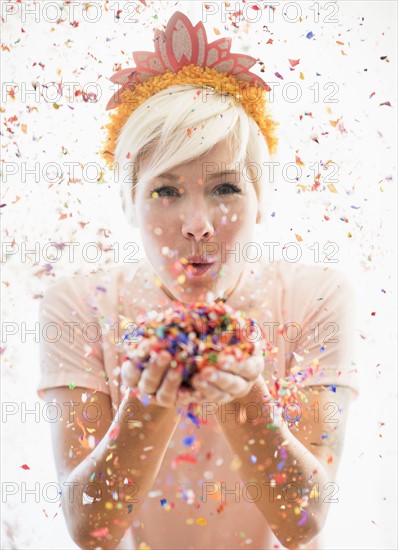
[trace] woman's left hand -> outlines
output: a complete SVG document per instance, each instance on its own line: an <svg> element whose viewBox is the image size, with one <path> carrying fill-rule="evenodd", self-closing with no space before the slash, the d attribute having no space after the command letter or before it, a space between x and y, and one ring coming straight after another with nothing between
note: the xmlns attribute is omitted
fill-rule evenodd
<svg viewBox="0 0 398 550"><path fill-rule="evenodd" d="M201 393L204 401L221 402L229 402L239 398L243 398L250 392L256 381L261 379L264 367L264 359L262 354L254 355L241 362L236 361L231 356L220 353L216 367L206 367L194 375L191 382L194 389Z"/></svg>

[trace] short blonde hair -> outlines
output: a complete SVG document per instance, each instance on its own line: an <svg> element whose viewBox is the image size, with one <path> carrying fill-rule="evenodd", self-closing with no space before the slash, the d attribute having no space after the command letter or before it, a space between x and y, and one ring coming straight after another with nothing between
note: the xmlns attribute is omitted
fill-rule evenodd
<svg viewBox="0 0 398 550"><path fill-rule="evenodd" d="M179 165L204 155L217 144L226 139L231 156L235 154L235 162L247 164L247 173L254 186L259 203L260 217L264 214L266 175L263 163L269 160L271 156L265 139L257 124L231 95L224 95L209 88L190 84L171 86L155 94L143 103L131 114L118 136L115 149L115 163L121 183L121 195L123 209L130 223L137 228L137 219L135 211L135 190L140 180L148 180ZM148 150L152 150L151 162L147 164L146 172L141 171L141 162Z"/></svg>

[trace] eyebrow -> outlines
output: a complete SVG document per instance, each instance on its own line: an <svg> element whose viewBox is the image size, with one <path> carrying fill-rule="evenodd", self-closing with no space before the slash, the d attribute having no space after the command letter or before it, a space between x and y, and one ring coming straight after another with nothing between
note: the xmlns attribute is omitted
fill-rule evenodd
<svg viewBox="0 0 398 550"><path fill-rule="evenodd" d="M207 180L212 180L217 178L221 176L235 175L240 173L236 170L225 170L223 171L222 171L210 174L207 175ZM156 178L169 179L173 181L177 181L182 177L171 173L165 173L157 176L156 177Z"/></svg>

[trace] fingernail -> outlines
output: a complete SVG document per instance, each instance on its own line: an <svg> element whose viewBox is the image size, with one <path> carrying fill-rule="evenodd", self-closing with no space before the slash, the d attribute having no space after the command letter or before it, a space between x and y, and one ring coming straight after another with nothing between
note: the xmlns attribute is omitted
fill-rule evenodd
<svg viewBox="0 0 398 550"><path fill-rule="evenodd" d="M208 381L215 382L218 378L218 373L214 372L212 373L211 373L208 379L210 380Z"/></svg>

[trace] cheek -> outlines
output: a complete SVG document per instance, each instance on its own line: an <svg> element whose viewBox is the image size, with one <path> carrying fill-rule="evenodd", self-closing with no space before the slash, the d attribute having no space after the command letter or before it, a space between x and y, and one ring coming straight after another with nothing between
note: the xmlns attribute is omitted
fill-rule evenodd
<svg viewBox="0 0 398 550"><path fill-rule="evenodd" d="M151 234L152 238L164 238L165 234L175 232L176 223L170 224L171 220L178 220L178 215L174 210L172 213L171 202L166 198L159 198L152 201L141 201L137 202L137 208L139 212L140 225L144 232Z"/></svg>
<svg viewBox="0 0 398 550"><path fill-rule="evenodd" d="M256 207L251 200L245 198L245 200L241 200L221 205L221 207L217 209L216 219L217 223L221 230L224 228L231 232L237 233L244 232L250 227L256 211Z"/></svg>

